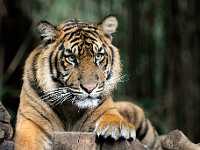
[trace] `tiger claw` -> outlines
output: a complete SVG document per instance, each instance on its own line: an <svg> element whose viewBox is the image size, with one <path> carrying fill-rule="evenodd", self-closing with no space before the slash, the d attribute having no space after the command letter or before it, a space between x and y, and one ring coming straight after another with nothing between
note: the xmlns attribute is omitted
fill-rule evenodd
<svg viewBox="0 0 200 150"><path fill-rule="evenodd" d="M110 137L115 140L118 140L120 138L128 139L132 139L135 140L136 138L136 132L135 127L131 124L127 122L124 120L119 120L119 122L118 122L101 121L97 122L96 127L94 131L98 137L101 136L104 138L106 138Z"/></svg>

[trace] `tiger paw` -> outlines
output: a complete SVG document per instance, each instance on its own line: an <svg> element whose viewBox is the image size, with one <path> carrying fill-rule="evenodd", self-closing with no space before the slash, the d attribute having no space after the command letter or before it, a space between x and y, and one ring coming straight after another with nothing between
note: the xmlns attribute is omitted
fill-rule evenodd
<svg viewBox="0 0 200 150"><path fill-rule="evenodd" d="M110 137L114 139L114 140L118 140L120 138L131 139L135 140L136 138L136 133L135 126L131 124L124 119L120 116L111 114L105 114L97 121L96 126L94 132L98 135L96 136L101 136L105 138Z"/></svg>

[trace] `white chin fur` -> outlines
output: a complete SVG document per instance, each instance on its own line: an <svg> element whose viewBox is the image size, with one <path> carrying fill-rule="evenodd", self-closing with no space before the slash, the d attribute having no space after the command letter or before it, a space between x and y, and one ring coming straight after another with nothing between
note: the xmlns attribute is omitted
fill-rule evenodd
<svg viewBox="0 0 200 150"><path fill-rule="evenodd" d="M88 98L83 100L77 101L75 102L75 106L76 104L78 108L79 107L81 109L90 108L94 108L98 106L100 102L100 99L94 99Z"/></svg>

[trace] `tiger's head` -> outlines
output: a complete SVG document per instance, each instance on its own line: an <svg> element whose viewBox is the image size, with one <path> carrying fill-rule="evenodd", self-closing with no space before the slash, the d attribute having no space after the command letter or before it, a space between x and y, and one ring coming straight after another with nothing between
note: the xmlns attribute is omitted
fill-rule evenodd
<svg viewBox="0 0 200 150"><path fill-rule="evenodd" d="M110 16L106 18L99 24L84 23L76 20L69 20L57 26L55 26L45 21L38 24L38 28L42 39L41 45L42 49L40 56L40 62L37 66L39 76L37 80L39 85L43 90L42 99L52 102L54 104L60 104L66 101L70 101L71 102L80 108L88 108L95 107L103 101L103 97L110 94L120 79L121 69L119 53L118 49L112 45L112 38L111 34L116 31L118 24L116 17Z"/></svg>

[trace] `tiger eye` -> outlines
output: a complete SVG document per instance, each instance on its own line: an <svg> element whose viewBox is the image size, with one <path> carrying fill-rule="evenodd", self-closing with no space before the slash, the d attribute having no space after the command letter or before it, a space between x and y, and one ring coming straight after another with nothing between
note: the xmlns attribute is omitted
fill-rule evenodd
<svg viewBox="0 0 200 150"><path fill-rule="evenodd" d="M100 53L97 53L95 57L96 60L100 61L104 58L104 54Z"/></svg>
<svg viewBox="0 0 200 150"><path fill-rule="evenodd" d="M74 55L71 55L66 58L71 62L74 62L76 59Z"/></svg>
<svg viewBox="0 0 200 150"><path fill-rule="evenodd" d="M65 58L67 62L73 64L73 65L77 63L77 60L75 55L71 54L71 55L66 56L66 58Z"/></svg>

